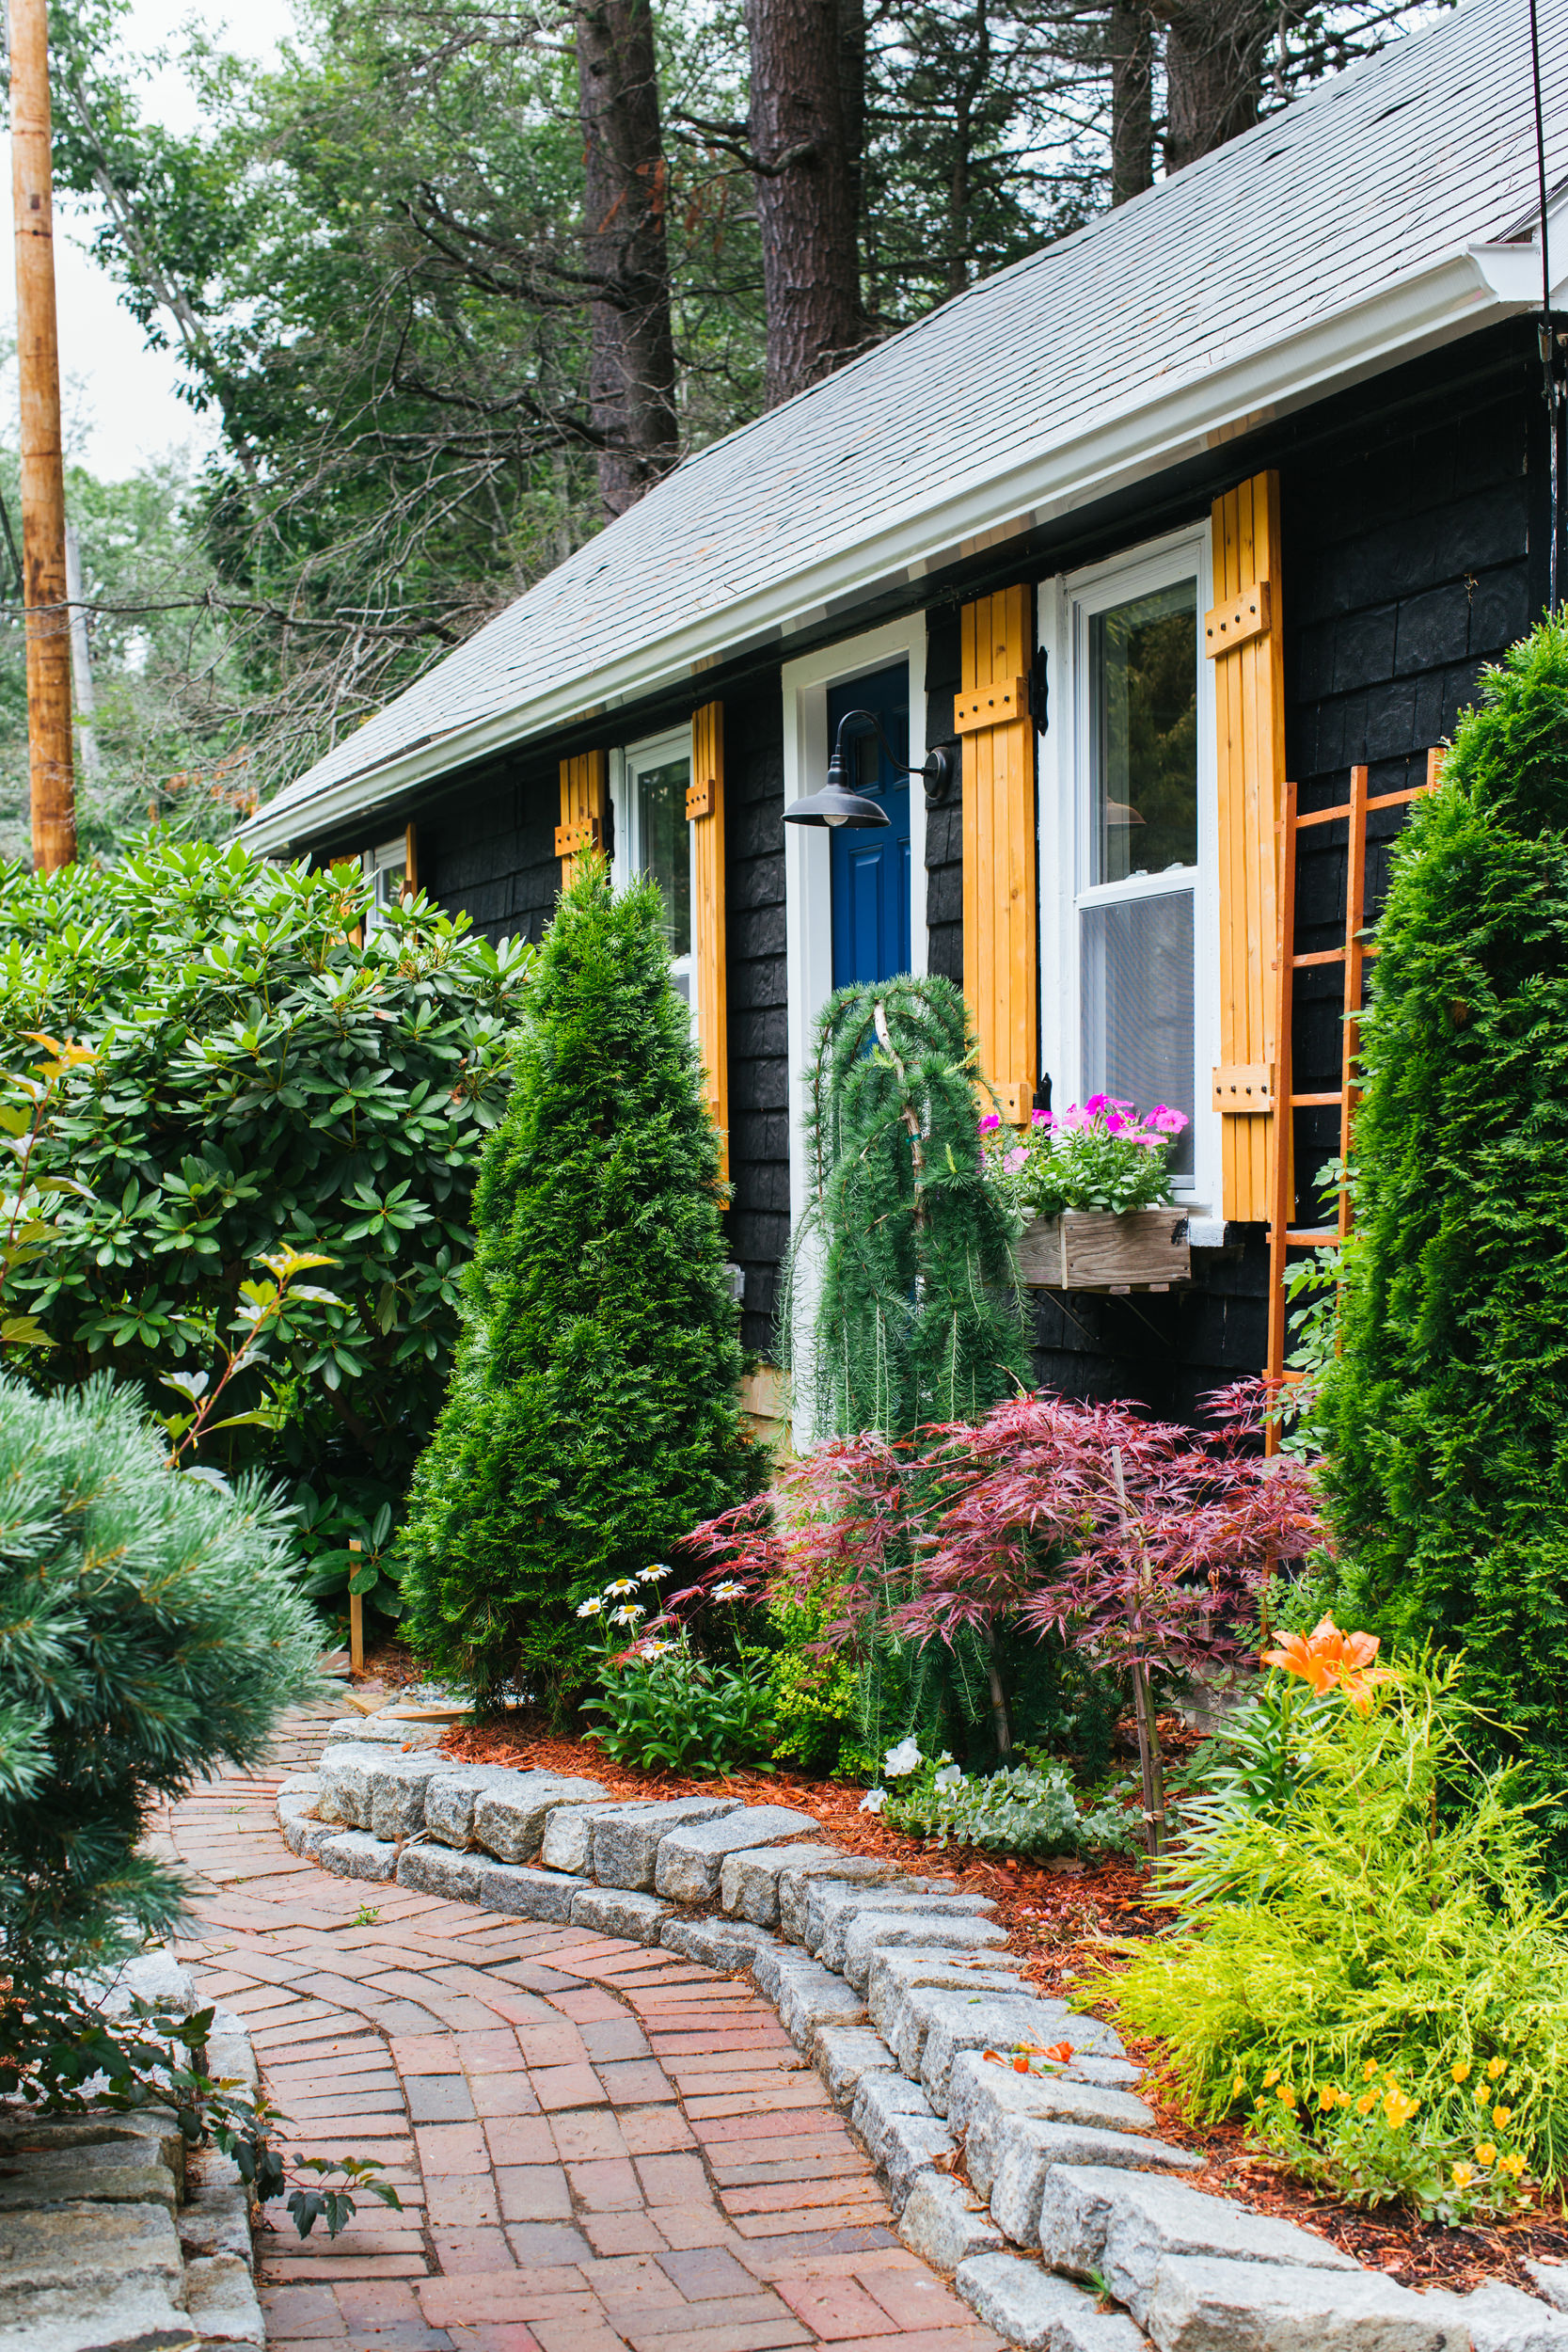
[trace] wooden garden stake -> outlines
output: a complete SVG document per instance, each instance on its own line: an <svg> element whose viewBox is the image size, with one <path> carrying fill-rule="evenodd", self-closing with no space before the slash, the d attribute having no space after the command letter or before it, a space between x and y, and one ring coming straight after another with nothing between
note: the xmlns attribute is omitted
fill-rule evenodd
<svg viewBox="0 0 1568 2352"><path fill-rule="evenodd" d="M1163 1850L1165 1818L1162 1763L1157 1723L1148 1665L1141 1660L1132 1664L1132 1677L1143 1791L1147 1851L1151 1862L1158 1862ZM1112 1447L1112 1458L1115 1483L1123 1531L1132 1534L1132 1520L1127 1502L1120 1447ZM1146 1555L1140 1543L1137 1588L1140 1599L1152 1589Z"/></svg>
<svg viewBox="0 0 1568 2352"><path fill-rule="evenodd" d="M347 1546L351 1554L349 1611L351 1669L356 1676L364 1670L363 1597L353 1589L353 1579L357 1572L362 1547L360 1540L350 1538Z"/></svg>

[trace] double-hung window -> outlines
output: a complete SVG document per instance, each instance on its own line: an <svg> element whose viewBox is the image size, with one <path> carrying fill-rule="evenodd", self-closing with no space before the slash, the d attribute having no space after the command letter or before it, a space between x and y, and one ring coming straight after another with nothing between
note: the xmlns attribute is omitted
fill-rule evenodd
<svg viewBox="0 0 1568 2352"><path fill-rule="evenodd" d="M612 765L615 880L622 886L635 875L648 874L657 882L664 907L664 924L675 988L691 1005L694 980L692 921L693 849L691 825L687 814L687 793L691 781L690 730L684 731L629 748Z"/></svg>
<svg viewBox="0 0 1568 2352"><path fill-rule="evenodd" d="M1180 1109L1190 1122L1170 1155L1177 1192L1190 1199L1212 1189L1216 1176L1207 1084L1215 1009L1214 807L1212 693L1201 647L1201 615L1207 608L1207 544L1197 534L1057 582L1056 598L1041 596L1041 615L1055 688L1042 769L1042 875L1047 876L1045 937L1055 948L1042 960L1044 1055L1057 1108L1099 1095Z"/></svg>

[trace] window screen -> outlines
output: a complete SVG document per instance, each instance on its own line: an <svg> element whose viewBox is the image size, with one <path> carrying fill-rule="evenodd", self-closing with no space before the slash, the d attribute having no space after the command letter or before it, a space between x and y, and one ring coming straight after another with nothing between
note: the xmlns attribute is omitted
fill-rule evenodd
<svg viewBox="0 0 1568 2352"><path fill-rule="evenodd" d="M1195 1062L1193 896L1190 889L1085 906L1080 910L1082 1069L1085 1097L1097 1093L1132 1100L1142 1112L1161 1103L1184 1112L1190 1123L1169 1152L1171 1173L1190 1176L1194 1167Z"/></svg>

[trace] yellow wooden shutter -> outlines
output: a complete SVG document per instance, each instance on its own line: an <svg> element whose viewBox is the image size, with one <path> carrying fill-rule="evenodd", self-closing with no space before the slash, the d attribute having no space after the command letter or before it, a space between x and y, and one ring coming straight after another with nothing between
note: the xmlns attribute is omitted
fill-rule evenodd
<svg viewBox="0 0 1568 2352"><path fill-rule="evenodd" d="M721 1137L721 1180L728 1181L727 1018L723 706L716 701L694 711L691 725L691 780L685 803L693 833L692 946L696 993L697 1034L706 1071L709 1110Z"/></svg>
<svg viewBox="0 0 1568 2352"><path fill-rule="evenodd" d="M561 821L555 835L555 850L562 865L562 888L569 887L576 876L580 855L604 848L607 792L607 764L605 751L598 749L560 761Z"/></svg>
<svg viewBox="0 0 1568 2352"><path fill-rule="evenodd" d="M1254 476L1212 502L1213 608L1205 620L1205 651L1214 663L1218 785L1220 1065L1213 1073L1212 1104L1223 1113L1223 1211L1227 1219L1257 1222L1270 1215L1269 1167L1276 1125L1275 1075L1276 1071L1277 834L1285 775L1279 489L1277 472Z"/></svg>
<svg viewBox="0 0 1568 2352"><path fill-rule="evenodd" d="M955 705L955 728L963 744L963 989L978 1032L982 1070L997 1089L1007 1120L1022 1124L1032 1111L1037 1071L1037 911L1033 724L1028 710L1027 679L1031 662L1033 598L1029 585L1019 585L975 600L962 610L960 691Z"/></svg>

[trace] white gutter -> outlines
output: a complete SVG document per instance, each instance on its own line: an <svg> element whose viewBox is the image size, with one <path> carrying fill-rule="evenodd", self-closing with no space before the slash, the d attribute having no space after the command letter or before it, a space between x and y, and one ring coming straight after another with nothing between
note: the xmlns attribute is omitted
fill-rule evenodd
<svg viewBox="0 0 1568 2352"><path fill-rule="evenodd" d="M249 847L270 851L362 816L425 782L506 748L679 685L703 665L739 646L819 624L831 606L897 580L910 583L988 543L1021 534L1404 360L1540 305L1540 249L1532 243L1469 245L1362 303L1053 446L1002 476L978 473L951 485L942 501L891 509L878 532L854 538L797 575L710 608L680 628L640 645L609 669L564 681L538 699L456 729L312 793L264 806L241 831ZM1553 291L1554 308L1568 295L1567 279Z"/></svg>

